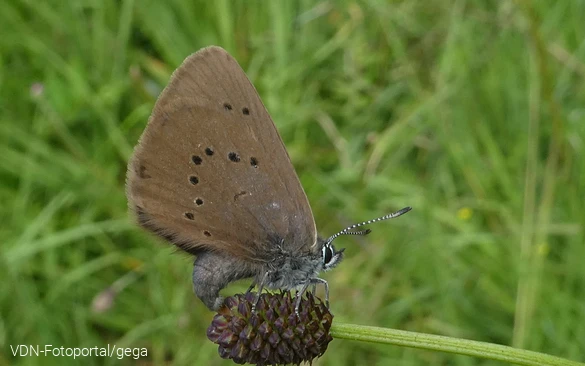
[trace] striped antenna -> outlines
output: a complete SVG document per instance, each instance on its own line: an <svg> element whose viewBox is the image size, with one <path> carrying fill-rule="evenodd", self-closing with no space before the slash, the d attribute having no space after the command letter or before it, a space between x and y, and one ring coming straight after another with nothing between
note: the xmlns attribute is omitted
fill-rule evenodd
<svg viewBox="0 0 585 366"><path fill-rule="evenodd" d="M366 225L385 220L397 217L402 215L408 212L413 208L410 207L406 207L393 213L377 218L360 223L352 225L333 235L326 240L326 244L328 244L338 237L342 235L368 235L371 231L370 229L357 231L350 231L350 230Z"/></svg>
<svg viewBox="0 0 585 366"><path fill-rule="evenodd" d="M361 236L369 234L372 231L369 229L365 229L367 230L351 231L345 232L344 235L357 235Z"/></svg>

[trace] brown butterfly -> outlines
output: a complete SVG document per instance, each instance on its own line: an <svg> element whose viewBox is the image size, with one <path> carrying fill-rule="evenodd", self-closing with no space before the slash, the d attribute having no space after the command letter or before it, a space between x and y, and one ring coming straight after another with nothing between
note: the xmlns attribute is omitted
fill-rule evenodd
<svg viewBox="0 0 585 366"><path fill-rule="evenodd" d="M319 273L335 267L342 260L343 250L334 249L332 242L339 235L366 235L370 230L350 231L359 226L399 216L409 211L410 206L392 214L351 226L325 240L318 237L311 208L283 143L272 120L253 86L235 59L220 47L207 47L188 57L174 73L170 82L158 99L145 130L128 165L127 194L130 208L135 212L139 224L187 252L197 256L194 263L193 284L196 295L213 311L224 302L218 292L231 282L245 278L254 278L253 287L288 290L299 289L301 295L311 284L324 283L328 299L327 282L318 277Z"/></svg>

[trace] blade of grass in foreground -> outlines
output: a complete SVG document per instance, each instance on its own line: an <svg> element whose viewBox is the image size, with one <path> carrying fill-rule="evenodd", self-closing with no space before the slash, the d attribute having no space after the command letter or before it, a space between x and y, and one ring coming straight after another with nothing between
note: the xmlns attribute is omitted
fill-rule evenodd
<svg viewBox="0 0 585 366"><path fill-rule="evenodd" d="M410 347L420 349L432 350L477 357L529 366L581 366L585 364L537 352L489 343L407 331L376 327L336 323L331 326L331 335L335 338L387 344Z"/></svg>

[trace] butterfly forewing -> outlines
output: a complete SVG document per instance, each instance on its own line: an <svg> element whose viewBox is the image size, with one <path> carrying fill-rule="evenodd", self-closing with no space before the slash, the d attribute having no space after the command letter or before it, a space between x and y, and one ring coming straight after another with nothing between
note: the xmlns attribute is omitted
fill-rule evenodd
<svg viewBox="0 0 585 366"><path fill-rule="evenodd" d="M135 211L141 225L171 241L184 250L196 254L201 250L214 250L263 261L268 246L281 245L283 249L293 252L314 250L316 239L315 223L308 201L276 128L253 86L235 60L222 48L210 47L189 56L173 75L170 82L157 101L152 115L129 164L127 192L131 209Z"/></svg>

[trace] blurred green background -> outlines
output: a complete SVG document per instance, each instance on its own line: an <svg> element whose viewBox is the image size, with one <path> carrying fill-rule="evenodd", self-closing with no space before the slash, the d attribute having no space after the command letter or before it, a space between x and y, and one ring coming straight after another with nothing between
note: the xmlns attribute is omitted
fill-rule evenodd
<svg viewBox="0 0 585 366"><path fill-rule="evenodd" d="M257 88L280 131L312 205L319 230L325 237L349 224L375 217L410 204L415 209L402 218L374 225L368 238L340 237L338 246L347 247L345 262L324 277L330 282L332 307L337 321L402 329L511 345L585 362L585 1L196 1L112 0L48 1L14 0L0 2L0 365L118 365L231 365L217 356L217 347L207 340L204 332L213 316L191 292L192 259L137 228L128 217L124 187L126 163L146 123L155 99L184 57L211 43L226 48L241 64ZM317 365L497 365L501 363L448 354L335 340ZM148 348L148 358L111 358L13 357L11 347L19 344L76 347L111 345ZM247 281L230 286L226 293L246 290Z"/></svg>

